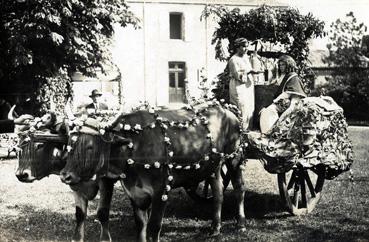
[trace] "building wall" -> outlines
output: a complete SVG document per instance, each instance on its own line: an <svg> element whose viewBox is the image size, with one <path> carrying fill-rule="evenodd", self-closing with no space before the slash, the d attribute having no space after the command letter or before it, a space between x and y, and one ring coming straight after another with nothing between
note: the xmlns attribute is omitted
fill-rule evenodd
<svg viewBox="0 0 369 242"><path fill-rule="evenodd" d="M215 60L215 52L214 48L211 44L212 35L217 25L216 21L211 18L206 20L200 21L200 16L206 5L206 1L194 1L190 2L182 1L132 1L127 3L131 9L141 21L141 28L136 30L131 27L123 28L116 26L115 43L113 54L114 61L120 69L122 74L122 93L126 109L139 105L137 104L141 101L148 101L151 105L160 106L169 106L169 86L168 61L178 61L186 63L187 88L190 95L198 98L201 92L198 88L199 82L199 71L203 68L205 68L208 79L211 80L224 70L226 63ZM169 39L169 12L179 12L184 14L184 40ZM256 7L256 0L250 1L234 1L234 7L238 7L243 11Z"/></svg>

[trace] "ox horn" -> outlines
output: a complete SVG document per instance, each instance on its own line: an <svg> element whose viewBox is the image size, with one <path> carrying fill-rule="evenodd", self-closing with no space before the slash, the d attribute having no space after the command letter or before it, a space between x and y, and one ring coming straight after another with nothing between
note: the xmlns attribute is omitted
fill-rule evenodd
<svg viewBox="0 0 369 242"><path fill-rule="evenodd" d="M18 116L15 112L16 105L13 105L10 110L8 114L8 118L9 120L13 120ZM16 117L14 117L15 115Z"/></svg>
<svg viewBox="0 0 369 242"><path fill-rule="evenodd" d="M72 109L70 103L70 98L68 98L67 102L64 109L65 113L66 114L68 119L70 120L74 120L75 118L74 113L73 115Z"/></svg>

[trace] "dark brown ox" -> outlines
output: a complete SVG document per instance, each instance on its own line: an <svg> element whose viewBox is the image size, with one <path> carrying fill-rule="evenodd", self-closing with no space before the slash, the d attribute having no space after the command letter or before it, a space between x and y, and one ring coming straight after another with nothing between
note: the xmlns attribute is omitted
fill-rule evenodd
<svg viewBox="0 0 369 242"><path fill-rule="evenodd" d="M60 174L61 169L65 166L66 161L65 152L65 148L67 144L67 137L59 134L52 134L48 131L44 132L38 132L21 135L20 140L18 156L18 167L16 171L16 175L19 181L29 183L43 178L52 174ZM108 227L108 221L105 214L108 214L113 191L113 186L116 180L106 179L101 179L98 185L93 182L85 183L81 186L75 187L71 186L75 200L76 212L75 211L76 221L76 225L74 233L72 237L73 241L84 241L84 235L85 219L87 214L88 200L92 200L96 195L99 188L100 192L100 197L98 211L98 216L101 226L101 230L100 241L111 241L111 238Z"/></svg>
<svg viewBox="0 0 369 242"><path fill-rule="evenodd" d="M223 198L223 189L220 172L221 164L226 158L233 185L237 195L239 213L238 224L244 230L244 220L243 201L245 188L241 170L239 169L240 161L238 154L240 139L240 130L238 118L229 111L219 106L213 106L196 111L192 110L177 110L159 111L154 113L147 111L139 111L122 116L116 120L121 120L119 135L131 140L131 144L120 146L112 145L106 135L99 135L95 126L95 132L82 132L85 126L77 133L69 138L71 147L65 168L61 171L61 179L68 184L73 184L91 178L96 174L105 175L109 166L109 172L113 172L117 176L125 177L123 181L125 189L132 202L137 230L137 240L146 242L146 236L154 241L158 241L168 192L171 188L184 187L193 187L205 179L210 179L213 194L214 209L212 227L214 234L219 234L221 226L221 209ZM89 129L92 125L86 125Z"/></svg>

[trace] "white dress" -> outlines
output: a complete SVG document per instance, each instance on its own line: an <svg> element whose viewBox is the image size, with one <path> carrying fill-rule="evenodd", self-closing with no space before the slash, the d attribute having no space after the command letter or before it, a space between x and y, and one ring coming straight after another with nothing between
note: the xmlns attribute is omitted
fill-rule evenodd
<svg viewBox="0 0 369 242"><path fill-rule="evenodd" d="M230 103L236 105L240 110L242 114L243 128L248 129L252 128L252 123L255 106L254 101L255 103L254 84L251 75L246 75L251 69L251 65L248 59L246 54L242 57L237 55L233 55L229 61L228 68L229 68L230 78L229 89Z"/></svg>

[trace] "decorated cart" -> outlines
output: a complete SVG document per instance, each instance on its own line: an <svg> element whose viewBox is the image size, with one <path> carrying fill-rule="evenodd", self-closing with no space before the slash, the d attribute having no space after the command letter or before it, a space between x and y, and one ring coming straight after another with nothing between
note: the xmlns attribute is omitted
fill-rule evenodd
<svg viewBox="0 0 369 242"><path fill-rule="evenodd" d="M300 101L293 113L284 119L278 120L269 134L263 134L257 129L244 134L243 141L247 143L248 147L244 154L244 159L259 159L267 172L277 175L279 193L289 212L294 215L300 215L307 214L313 210L319 201L325 180L334 178L343 172L349 170L353 160L352 146L347 135L347 124L343 115L343 110L329 97L308 97ZM255 127L258 127L258 112L264 107L271 104L278 86L272 85L256 85L255 89L256 94L255 121ZM197 186L186 191L190 196L198 201L207 201L211 199L209 181L205 181ZM229 184L230 178L225 165L222 170L223 184L225 189Z"/></svg>

